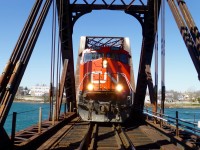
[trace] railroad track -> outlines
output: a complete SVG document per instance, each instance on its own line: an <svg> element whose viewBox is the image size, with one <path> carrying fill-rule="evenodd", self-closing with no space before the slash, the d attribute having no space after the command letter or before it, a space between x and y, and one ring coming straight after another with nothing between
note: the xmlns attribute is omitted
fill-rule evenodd
<svg viewBox="0 0 200 150"><path fill-rule="evenodd" d="M80 145L82 141L83 140L85 135L88 133L88 129L90 128L90 123L88 122L84 122L81 121L77 122L70 126L70 130L69 128L68 131L63 134L63 136L59 137L59 139L48 149L59 149L59 150L63 149L67 150L66 149L72 150L77 149Z"/></svg>
<svg viewBox="0 0 200 150"><path fill-rule="evenodd" d="M178 150L178 147L172 143L166 140L166 138L159 134L154 130L145 125L128 125L128 127L124 126L123 125L123 129L120 124L112 123L105 123L84 122L79 119L81 118L76 118L66 125L47 141L41 145L42 146L36 150L45 150L49 149L54 150L52 149L61 150L75 150L73 149L80 150L140 150L159 149L163 149Z"/></svg>
<svg viewBox="0 0 200 150"><path fill-rule="evenodd" d="M99 123L83 122L78 119L74 119L71 123L65 126L56 134L50 139L41 146L38 150L50 149L69 150L75 150L73 149L82 150L86 149L91 150L129 150L129 149L133 150L134 148L132 144L126 135L123 131L120 125L109 123L111 124L105 123Z"/></svg>
<svg viewBox="0 0 200 150"><path fill-rule="evenodd" d="M91 123L90 126L90 128L84 139L78 148L79 150L84 149L95 150L93 149L100 150L113 150L113 149L117 150L130 149L134 149L133 145L132 144L126 135L123 131L120 125L113 124L109 124Z"/></svg>

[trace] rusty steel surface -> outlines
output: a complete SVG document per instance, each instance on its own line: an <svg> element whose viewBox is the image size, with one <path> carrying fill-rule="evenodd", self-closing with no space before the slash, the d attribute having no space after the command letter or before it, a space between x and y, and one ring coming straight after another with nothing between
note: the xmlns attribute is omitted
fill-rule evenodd
<svg viewBox="0 0 200 150"><path fill-rule="evenodd" d="M183 39L188 50L188 52L192 60L196 70L198 74L198 78L200 79L200 61L199 56L200 58L199 51L199 34L200 34L197 27L194 22L191 15L190 15L185 3L186 2L180 1L178 3L181 11L180 12L177 6L173 0L169 0L168 3L178 27L181 35ZM191 28L188 28L189 27Z"/></svg>
<svg viewBox="0 0 200 150"><path fill-rule="evenodd" d="M62 73L60 81L60 85L58 89L57 99L56 106L56 120L58 120L60 115L61 107L63 101L63 97L64 87L65 81L67 74L66 76L67 72L68 64L68 60L64 60L64 64Z"/></svg>
<svg viewBox="0 0 200 150"><path fill-rule="evenodd" d="M154 119L149 119L145 121L147 122L147 124L152 127L151 130L152 130L151 132L156 132L161 134L167 137L168 141L173 141L174 144L178 145L179 148L182 149L184 148L190 150L195 149L199 149L200 144L199 143L200 136L197 136L197 135L190 132L184 130L180 128L179 130L178 128L178 135L176 134L177 132L176 127L164 122L161 126L159 121L158 120L156 124L153 120ZM147 133L149 133L150 132L148 129ZM155 138L151 136L149 136L152 138Z"/></svg>
<svg viewBox="0 0 200 150"><path fill-rule="evenodd" d="M158 149L177 150L182 149L176 145L171 141L169 141L168 137L163 135L158 132L153 128L145 124L141 123L133 123L126 125L121 124L105 123L84 122L75 118L74 120L67 124L38 148L38 150L49 149L74 149L83 150L87 149L105 150L121 149L132 150L136 149L141 150Z"/></svg>
<svg viewBox="0 0 200 150"><path fill-rule="evenodd" d="M67 125L63 128L62 133L64 133L65 134L57 135L53 136L49 142L45 142L42 146L38 148L38 150L47 149L98 149L103 149L101 150L108 149L130 149L131 147L131 143L130 145L129 141L126 136L121 129L121 127L113 124L100 124L96 123L84 122L80 121L80 122L71 123ZM70 125L72 126L68 127L66 127Z"/></svg>
<svg viewBox="0 0 200 150"><path fill-rule="evenodd" d="M32 28L32 33L29 35L29 31L31 31L31 28L38 11L40 7L41 1L38 0L35 4L36 4L33 8L33 13L32 11L29 17L30 17L27 21L29 25L27 27L26 24L23 31L22 31L22 37L20 37L18 42L16 47L13 51L13 54L11 54L11 60L13 64L14 65L8 69L10 70L6 70L10 73L6 73L4 74L8 76L7 77L3 77L0 84L4 83L3 84L0 91L0 126L3 127L3 126L5 122L9 111L13 102L16 93L22 79L27 66L34 48L34 47L39 35L45 19L49 9L52 1L50 0L46 0L46 1L42 9L33 29ZM0 140L0 149L10 149L10 148L6 142L4 145L4 140ZM4 136L1 138L7 138L6 134L1 136ZM21 44L20 48L18 48L18 43L19 44ZM23 34L26 30L27 34ZM4 130L3 128L0 128L0 130ZM4 134L4 131L0 131L0 133L3 132ZM27 37L29 36L29 38L25 38ZM26 46L24 45L26 42ZM38 6L37 4L39 1Z"/></svg>
<svg viewBox="0 0 200 150"><path fill-rule="evenodd" d="M69 1L67 0L58 0L60 1L56 1L57 9L58 9L59 27L59 33L61 45L61 51L63 63L64 65L64 60L67 59L68 59L68 63L67 74L64 84L65 84L66 95L68 106L68 108L70 104L68 103L72 102L72 107L75 108L76 108L76 99L75 86L74 67L73 51L72 38L73 29L72 20L72 13L70 9Z"/></svg>
<svg viewBox="0 0 200 150"><path fill-rule="evenodd" d="M194 149L198 149L198 137L193 134L180 130L180 137L175 136L175 131L174 127L163 123L162 129L159 124L155 124L153 120L140 121L132 119L128 120L124 124L110 123L102 123L88 122L82 121L80 117L76 117L75 113L68 113L65 117L61 117L59 122L56 121L54 126L51 121L46 121L42 123L42 128L41 133L38 133L38 125L36 125L21 131L16 134L14 142L15 146L15 149L23 150L28 149L32 150L33 149L41 150L54 149L74 149L83 150L87 149L106 150L120 149L129 150L144 150L155 149L173 150L186 149L190 150Z"/></svg>
<svg viewBox="0 0 200 150"><path fill-rule="evenodd" d="M152 82L151 75L151 64L153 52L154 45L155 39L155 35L157 31L155 29L155 20L154 11L155 1L151 0L149 1L148 2L148 6L149 8L148 13L145 14L144 25L143 32L143 36L141 52L140 59L139 69L137 81L135 98L134 101L134 108L137 109L142 110L144 106L144 103L145 97L148 81L151 82ZM161 1L159 0L158 1L158 9L160 9L160 5Z"/></svg>
<svg viewBox="0 0 200 150"><path fill-rule="evenodd" d="M89 149L96 149L100 150L109 149L131 149L131 143L129 143L128 137L126 137L123 131L119 125L110 124L104 125L102 124L98 125L97 123L96 132L95 130L96 135L94 135L92 139L93 141L90 145Z"/></svg>
<svg viewBox="0 0 200 150"><path fill-rule="evenodd" d="M137 149L179 149L174 145L181 145L189 149L198 149L198 138L184 131L179 131L179 137L176 137L174 129L170 126L164 125L160 128L150 122L147 122L149 126L145 124L137 124L139 118L132 120L125 126L117 126L113 124L92 124L88 122L77 122L78 118L75 119L75 113L69 113L68 119L62 119L62 121L58 121L53 124L48 121L43 122L41 127L41 132L38 134L38 126L33 126L17 133L14 139L15 149L72 149L76 148L83 149L130 149L134 147ZM76 97L73 54L72 36L73 32L73 27L76 21L82 16L95 10L99 10L103 9L110 10L120 10L135 17L141 23L143 37L136 90L133 113L139 114L143 108L147 85L149 88L151 99L156 109L156 102L153 98L153 86L151 74L151 64L155 40L155 36L157 31L157 17L154 12L159 12L161 0L132 0L128 2L124 0L119 1L115 0L109 1L105 0L93 1L85 0L57 0L56 5L58 10L59 26L59 36L61 44L61 52L63 61L68 58L68 65L65 76L62 80L62 92L65 88L68 106L72 103L72 107L76 110ZM10 145L10 140L3 127L21 80L26 69L47 14L53 0L46 0L38 18L37 16L42 0L37 0L28 20L16 45L0 80L0 148L9 149L4 145ZM199 38L199 32L188 10L185 1L177 0L180 11L173 0L167 0L169 5L187 48L198 74L200 79ZM60 106L62 99L59 99L59 104L57 110L57 117L59 114ZM156 131L148 126L154 127L160 133L154 132ZM34 25L35 18L37 19ZM191 28L189 30L187 26Z"/></svg>
<svg viewBox="0 0 200 150"><path fill-rule="evenodd" d="M86 134L89 127L89 122L84 122L80 121L75 123L71 127L65 134L58 138L56 142L52 144L52 146L47 149L77 149L79 146L84 137L85 133ZM46 149L45 146L44 149Z"/></svg>
<svg viewBox="0 0 200 150"><path fill-rule="evenodd" d="M15 149L36 149L42 142L46 141L48 137L49 137L66 124L68 124L73 119L77 116L76 115L73 111L72 113L69 113L63 114L60 116L59 121L55 121L54 123L51 121L46 120L42 122L41 127L41 132L39 132L38 125L34 125L18 132L16 134L14 140L14 145Z"/></svg>

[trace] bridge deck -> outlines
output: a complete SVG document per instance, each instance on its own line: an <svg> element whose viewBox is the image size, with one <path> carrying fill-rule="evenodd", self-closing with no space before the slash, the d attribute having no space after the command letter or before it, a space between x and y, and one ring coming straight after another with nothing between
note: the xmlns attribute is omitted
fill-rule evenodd
<svg viewBox="0 0 200 150"><path fill-rule="evenodd" d="M105 149L131 149L132 146L137 150L144 149L159 149L174 150L183 149L183 147L187 149L191 149L198 148L193 144L183 140L185 139L184 135L188 136L189 135L182 131L180 137L173 137L172 135L174 131L167 128L160 128L158 124L154 124L150 119L145 122L137 122L132 119L128 121L128 123L121 124L105 123L96 123L84 122L78 117L73 113L68 113L65 117L59 119L63 119L52 125L46 121L42 124L46 125L41 133L35 132L37 131L36 126L30 127L17 133L15 139L15 149L36 149L40 150L51 149Z"/></svg>
<svg viewBox="0 0 200 150"><path fill-rule="evenodd" d="M80 145L86 134L89 130L89 123L87 122L81 122L79 118L76 118L62 128L39 147L38 150L49 149L75 149L79 148ZM130 141L136 149L158 149L162 148L163 149L169 149L178 150L179 148L171 142L168 141L166 137L162 135L155 131L156 130L151 127L146 125L140 124L142 125L134 124L132 126L126 127L121 126L124 129L125 133ZM98 127L98 131L95 131L96 135L93 142L91 138L89 144L87 142L87 148L90 149L122 149L118 146L120 145L115 136L116 136L115 132L114 132L112 124L111 125L105 124L106 125L100 124ZM95 147L91 148L91 146L93 143ZM90 136L92 136L91 133Z"/></svg>

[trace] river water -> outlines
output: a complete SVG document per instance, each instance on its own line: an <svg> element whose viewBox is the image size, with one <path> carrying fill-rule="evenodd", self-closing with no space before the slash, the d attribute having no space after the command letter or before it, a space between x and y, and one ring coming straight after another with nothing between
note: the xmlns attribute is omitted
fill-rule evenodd
<svg viewBox="0 0 200 150"><path fill-rule="evenodd" d="M11 108L5 124L4 127L8 134L10 135L12 127L12 116L13 112L17 112L16 131L18 131L26 128L34 124L38 124L39 107L43 108L42 109L42 119L44 120L48 119L49 113L49 104L47 103L24 103L14 102ZM178 115L180 119L194 123L195 122L200 121L200 108L166 108L165 110L165 114L169 116L174 117L176 116L176 111L178 111Z"/></svg>
<svg viewBox="0 0 200 150"><path fill-rule="evenodd" d="M31 125L36 124L38 123L39 113L39 109L41 106L42 110L42 118L43 120L48 119L49 113L49 104L47 103L29 103L15 102L13 103L6 121L4 127L8 134L10 135L12 127L12 120L13 112L17 112L16 127L16 131L18 131L26 128L30 126Z"/></svg>

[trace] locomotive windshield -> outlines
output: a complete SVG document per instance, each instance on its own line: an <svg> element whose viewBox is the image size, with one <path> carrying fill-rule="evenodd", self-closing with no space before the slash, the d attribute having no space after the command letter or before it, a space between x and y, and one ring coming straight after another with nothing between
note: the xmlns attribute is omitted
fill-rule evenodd
<svg viewBox="0 0 200 150"><path fill-rule="evenodd" d="M107 53L107 58L110 58L117 61L120 61L125 64L128 64L129 60L128 62L128 55L124 54L119 54L111 53Z"/></svg>
<svg viewBox="0 0 200 150"><path fill-rule="evenodd" d="M107 53L106 56L108 58L110 58L117 61L121 61L122 63L127 64L129 63L129 59L128 55L124 54L109 53ZM86 62L101 58L103 58L104 54L103 56L103 53L99 53L95 52L96 53L86 53L84 54L84 58L83 60L86 64Z"/></svg>
<svg viewBox="0 0 200 150"><path fill-rule="evenodd" d="M84 56L84 62L92 61L93 60L98 59L103 57L103 54L101 53L85 53Z"/></svg>

